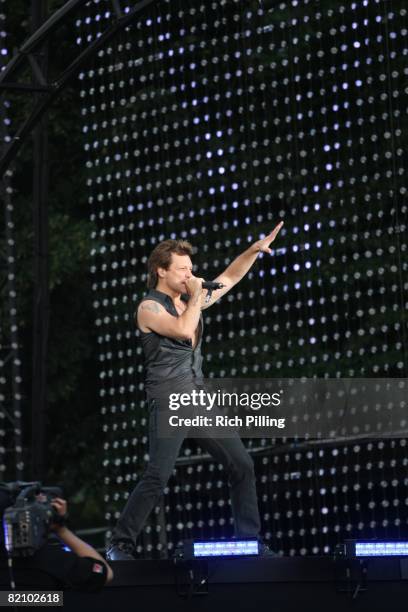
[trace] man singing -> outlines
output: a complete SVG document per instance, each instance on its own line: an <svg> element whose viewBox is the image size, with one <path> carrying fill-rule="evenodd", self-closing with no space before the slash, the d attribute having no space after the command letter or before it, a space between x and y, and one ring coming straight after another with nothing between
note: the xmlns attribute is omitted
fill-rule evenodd
<svg viewBox="0 0 408 612"><path fill-rule="evenodd" d="M214 291L208 300L207 290L202 287L203 279L195 277L192 272L192 248L189 242L181 240L166 240L157 245L148 259L148 285L149 291L139 304L136 315L142 341L145 364L145 387L149 408L149 449L150 461L145 472L130 496L113 532L107 556L111 560L134 560L136 540L151 511L158 501L172 472L186 432L182 427L177 434L170 438L159 437L157 433L157 403L163 384L177 391L181 384L203 382L201 347L203 331L202 310L209 307L225 294L244 277L256 260L259 253L271 253L270 244L274 241L282 226L282 221L269 235L253 244L233 261L216 279L223 287ZM200 438L199 444L224 466L229 480L235 537L259 537L260 521L257 500L253 463L240 438L236 436L217 440L209 437Z"/></svg>

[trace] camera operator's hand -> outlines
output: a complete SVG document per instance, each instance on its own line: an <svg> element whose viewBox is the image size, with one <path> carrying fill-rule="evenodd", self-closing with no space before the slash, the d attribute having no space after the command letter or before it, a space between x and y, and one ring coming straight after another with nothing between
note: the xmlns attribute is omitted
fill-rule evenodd
<svg viewBox="0 0 408 612"><path fill-rule="evenodd" d="M66 517L67 513L67 501L61 498L53 498L51 502L51 504L55 509L57 513L61 518Z"/></svg>
<svg viewBox="0 0 408 612"><path fill-rule="evenodd" d="M55 509L56 517L54 514L54 522L50 526L50 530L56 533L65 525L65 520L67 517L67 503L65 499L59 498L53 498L51 501L51 506Z"/></svg>

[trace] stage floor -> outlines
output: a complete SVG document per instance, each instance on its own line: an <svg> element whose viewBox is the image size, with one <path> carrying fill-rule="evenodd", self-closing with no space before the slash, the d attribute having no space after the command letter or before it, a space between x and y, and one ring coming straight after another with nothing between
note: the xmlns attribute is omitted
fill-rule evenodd
<svg viewBox="0 0 408 612"><path fill-rule="evenodd" d="M326 557L287 557L227 559L223 558L190 562L139 560L131 562L113 562L114 581L100 593L85 593L65 591L63 608L51 608L68 612L128 612L140 611L181 612L189 610L200 612L295 612L406 612L408 599L408 558L396 558L370 559L366 564ZM33 583L25 581L22 574L17 590L33 590ZM8 581L5 574L2 585L4 589ZM36 590L41 590L41 585L36 584ZM53 588L44 584L43 589ZM24 588L24 584L32 585Z"/></svg>
<svg viewBox="0 0 408 612"><path fill-rule="evenodd" d="M147 610L194 610L200 612L242 612L256 609L274 612L344 612L348 610L375 612L407 611L408 597L408 559L373 559L362 565L355 561L349 562L342 560L337 562L327 557L286 557L239 559L228 559L175 563L171 561L141 561L112 563L115 574L114 582L98 595L66 593L64 609L69 610L87 605L88 609L106 611Z"/></svg>

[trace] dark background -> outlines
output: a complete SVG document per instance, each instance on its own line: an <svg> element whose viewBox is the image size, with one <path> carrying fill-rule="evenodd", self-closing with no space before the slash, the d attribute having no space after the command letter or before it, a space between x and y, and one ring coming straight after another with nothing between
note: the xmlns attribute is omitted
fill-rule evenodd
<svg viewBox="0 0 408 612"><path fill-rule="evenodd" d="M133 325L134 306L143 294L146 256L161 238L188 237L195 245L197 270L208 278L214 277L242 250L282 219L286 222L271 258L263 257L232 294L206 313L205 372L210 376L403 377L407 372L406 309L407 298L406 239L407 58L406 37L407 18L403 2L324 2L294 3L260 2L181 3L159 2L139 21L118 36L50 110L50 277L51 299L46 481L64 482L74 519L83 527L114 520L147 458L140 353ZM248 442L256 461L265 534L279 538L274 547L289 554L328 552L339 537L353 533L390 534L406 528L404 467L405 447L400 441L341 445L333 449L291 448L286 441ZM177 475L141 540L147 554L199 529L202 536L229 534L230 521L224 477L218 465L188 459L200 449L187 444ZM32 321L31 230L31 150L28 142L19 156L13 180L18 268L18 311L23 363L26 457L29 462ZM50 55L54 69L102 27L105 2L87 7L78 23L73 20L51 43ZM7 48L19 46L29 29L27 2L6 3ZM156 529L166 523L167 544ZM25 107L12 105L13 121ZM50 11L62 4L50 2Z"/></svg>

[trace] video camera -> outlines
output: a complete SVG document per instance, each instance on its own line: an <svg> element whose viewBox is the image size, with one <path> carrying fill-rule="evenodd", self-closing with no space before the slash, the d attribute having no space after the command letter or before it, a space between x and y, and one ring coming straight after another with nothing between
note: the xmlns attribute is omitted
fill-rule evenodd
<svg viewBox="0 0 408 612"><path fill-rule="evenodd" d="M40 482L14 482L12 483L0 483L0 490L8 495L11 503L4 511L3 518L3 523L5 547L11 557L24 557L31 556L46 543L51 524L64 524L64 517L61 517L51 503L52 499L56 497L62 497L62 490L58 487L43 487ZM45 501L40 500L43 496Z"/></svg>

